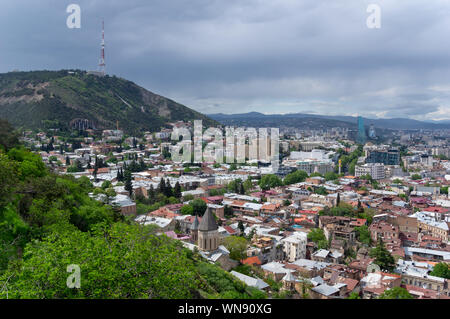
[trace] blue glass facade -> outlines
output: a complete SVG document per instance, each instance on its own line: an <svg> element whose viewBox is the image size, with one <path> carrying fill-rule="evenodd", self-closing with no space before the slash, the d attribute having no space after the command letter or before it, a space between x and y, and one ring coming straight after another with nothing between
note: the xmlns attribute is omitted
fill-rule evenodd
<svg viewBox="0 0 450 319"><path fill-rule="evenodd" d="M360 116L358 116L357 122L358 128L357 139L357 143L360 144L364 145L366 142L366 135L364 125L364 121L362 117Z"/></svg>

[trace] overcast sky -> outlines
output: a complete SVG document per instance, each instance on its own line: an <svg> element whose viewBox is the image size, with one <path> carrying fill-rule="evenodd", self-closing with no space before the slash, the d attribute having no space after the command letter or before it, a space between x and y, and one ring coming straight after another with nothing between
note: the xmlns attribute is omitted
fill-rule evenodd
<svg viewBox="0 0 450 319"><path fill-rule="evenodd" d="M423 120L450 120L450 0L345 0L339 1L317 0L71 0L0 0L0 73L14 70L66 69L71 68L96 70L100 53L101 19L105 17L107 72L133 81L151 91L168 97L204 113L240 113L254 111L265 113L290 113L299 112L325 114L360 115L375 118L406 117ZM81 6L81 29L68 29L66 8L71 2ZM381 29L369 29L365 23L369 14L365 11L371 2L381 6Z"/></svg>

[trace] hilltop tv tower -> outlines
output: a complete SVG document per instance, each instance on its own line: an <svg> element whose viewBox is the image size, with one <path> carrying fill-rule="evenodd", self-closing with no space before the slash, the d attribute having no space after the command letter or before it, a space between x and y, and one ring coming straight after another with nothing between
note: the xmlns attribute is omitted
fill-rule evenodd
<svg viewBox="0 0 450 319"><path fill-rule="evenodd" d="M102 34L101 49L101 53L99 65L99 70L104 76L106 73L105 54L105 48L104 29L104 20L102 20Z"/></svg>

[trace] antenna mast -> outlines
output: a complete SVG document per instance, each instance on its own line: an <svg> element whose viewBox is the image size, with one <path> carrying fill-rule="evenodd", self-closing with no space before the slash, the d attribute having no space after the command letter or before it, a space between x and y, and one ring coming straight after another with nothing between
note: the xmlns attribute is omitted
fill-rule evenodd
<svg viewBox="0 0 450 319"><path fill-rule="evenodd" d="M102 20L102 33L101 50L101 54L100 58L99 67L100 72L104 75L106 74L105 53L105 48L104 29L104 20Z"/></svg>

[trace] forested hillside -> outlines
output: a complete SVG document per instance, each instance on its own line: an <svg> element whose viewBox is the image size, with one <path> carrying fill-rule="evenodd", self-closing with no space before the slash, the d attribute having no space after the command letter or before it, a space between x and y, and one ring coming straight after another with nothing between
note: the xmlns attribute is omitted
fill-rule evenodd
<svg viewBox="0 0 450 319"><path fill-rule="evenodd" d="M218 124L204 115L174 101L146 90L132 82L115 76L97 76L81 70L63 71L54 71L12 72L0 75L0 117L5 118L14 126L26 129L50 129L68 130L76 119L88 120L90 128L105 129L115 129L117 125L128 134L157 130L165 126L170 122L180 120L203 120L205 126Z"/></svg>

